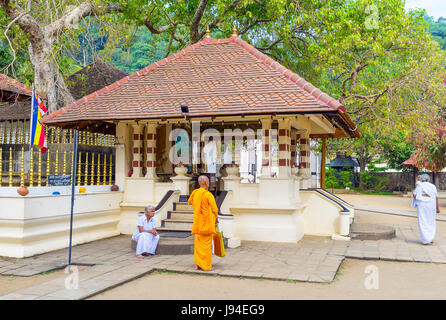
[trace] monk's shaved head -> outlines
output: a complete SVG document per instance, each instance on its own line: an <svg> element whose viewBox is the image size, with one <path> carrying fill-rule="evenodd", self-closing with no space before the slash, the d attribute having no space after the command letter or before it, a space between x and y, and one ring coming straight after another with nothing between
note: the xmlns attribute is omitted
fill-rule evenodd
<svg viewBox="0 0 446 320"><path fill-rule="evenodd" d="M200 175L198 178L198 182L201 188L202 187L208 187L209 185L209 181L208 177L204 175Z"/></svg>

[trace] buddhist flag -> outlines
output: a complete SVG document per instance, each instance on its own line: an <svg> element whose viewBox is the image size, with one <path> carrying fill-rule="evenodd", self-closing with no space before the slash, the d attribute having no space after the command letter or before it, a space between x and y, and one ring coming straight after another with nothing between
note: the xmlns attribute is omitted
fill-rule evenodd
<svg viewBox="0 0 446 320"><path fill-rule="evenodd" d="M45 128L39 121L44 115L48 111L39 97L34 88L33 90L33 94L31 111L30 128L30 133L31 137L30 142L31 145L36 145L41 151L41 153L45 153L47 149L47 144L45 136Z"/></svg>

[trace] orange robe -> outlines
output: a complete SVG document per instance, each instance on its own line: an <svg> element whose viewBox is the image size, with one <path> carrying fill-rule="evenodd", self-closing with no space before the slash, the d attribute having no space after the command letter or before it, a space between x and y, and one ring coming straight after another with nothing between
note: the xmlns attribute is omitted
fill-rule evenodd
<svg viewBox="0 0 446 320"><path fill-rule="evenodd" d="M200 188L193 191L187 203L193 205L193 219L192 234L194 234L194 260L198 267L204 270L210 270L212 267L212 246L213 236L215 233L215 222L218 215L218 208L216 204L215 199L212 193L203 188Z"/></svg>

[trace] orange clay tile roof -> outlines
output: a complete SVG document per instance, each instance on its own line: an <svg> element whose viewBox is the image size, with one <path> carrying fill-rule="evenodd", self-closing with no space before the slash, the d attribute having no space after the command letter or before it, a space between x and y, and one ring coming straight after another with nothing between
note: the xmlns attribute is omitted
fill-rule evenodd
<svg viewBox="0 0 446 320"><path fill-rule="evenodd" d="M32 93L32 89L23 84L16 80L9 77L4 74L0 74L0 93L2 97L7 94L9 96L11 96L11 94L18 95L26 96L27 97L31 97Z"/></svg>
<svg viewBox="0 0 446 320"><path fill-rule="evenodd" d="M189 106L189 116L204 116L254 114L324 112L337 112L348 118L348 124L353 124L340 102L315 87L310 83L261 52L237 36L226 39L213 39L207 38L120 80L108 86L78 100L72 104L54 112L41 120L46 124L64 123L85 120L114 120L182 117L180 105Z"/></svg>

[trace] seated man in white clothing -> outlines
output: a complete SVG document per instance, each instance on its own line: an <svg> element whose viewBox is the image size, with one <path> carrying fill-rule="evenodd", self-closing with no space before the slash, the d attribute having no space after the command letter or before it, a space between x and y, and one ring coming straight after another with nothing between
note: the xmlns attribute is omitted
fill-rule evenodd
<svg viewBox="0 0 446 320"><path fill-rule="evenodd" d="M142 258L145 256L154 255L158 244L159 238L156 229L156 222L153 217L155 212L155 208L149 204L145 209L145 214L141 216L138 220L137 226L135 231L131 239L137 242L136 251L136 255L138 258Z"/></svg>

